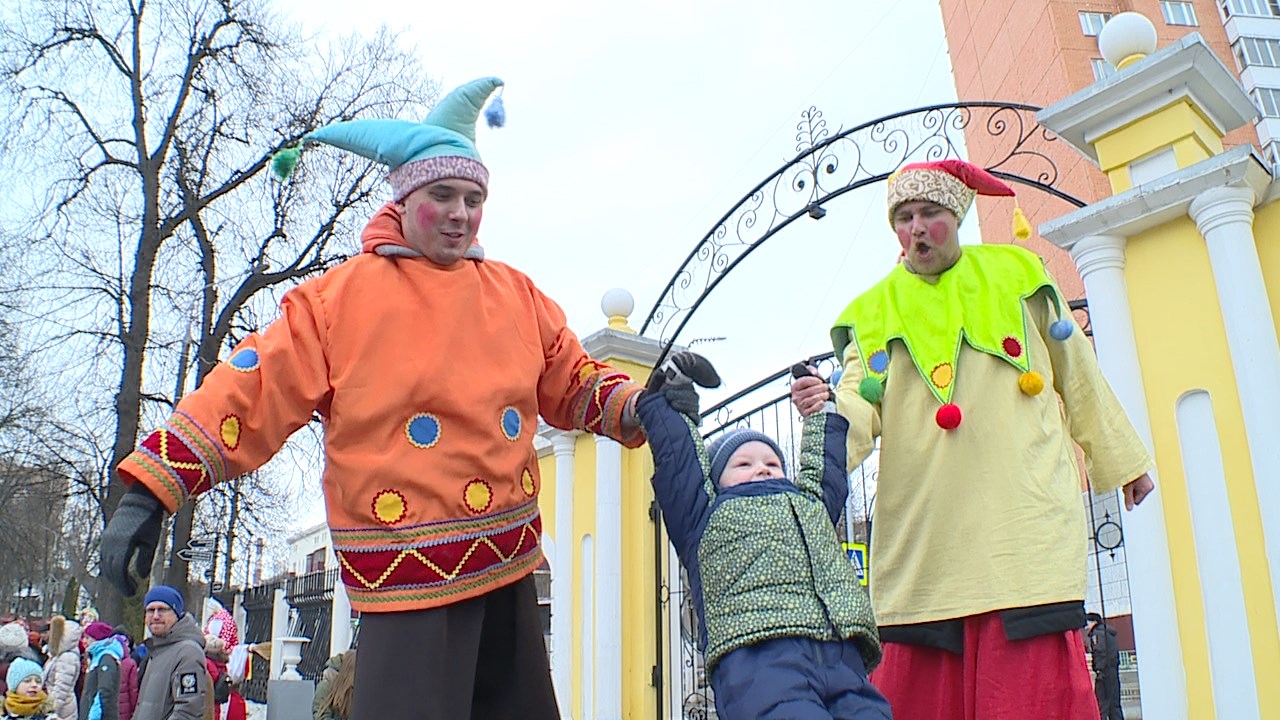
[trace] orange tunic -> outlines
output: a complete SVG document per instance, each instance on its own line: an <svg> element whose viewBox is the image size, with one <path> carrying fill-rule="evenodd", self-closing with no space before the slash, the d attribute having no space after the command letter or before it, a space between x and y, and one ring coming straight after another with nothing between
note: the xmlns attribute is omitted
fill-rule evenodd
<svg viewBox="0 0 1280 720"><path fill-rule="evenodd" d="M559 308L524 275L499 261L466 261L446 270L420 258L388 257L367 252L291 290L283 299L281 318L245 341L180 403L172 417L118 466L126 482L141 481L171 512L197 492L263 465L317 411L324 419L325 466L322 480L334 546L353 607L366 613L424 609L461 601L523 578L540 563L539 472L533 441L539 414L551 426L601 433L635 448L644 440L638 428L624 436L620 421L626 401L641 388L623 374L588 357ZM366 230L366 248L370 233L399 234L398 217L384 208Z"/></svg>

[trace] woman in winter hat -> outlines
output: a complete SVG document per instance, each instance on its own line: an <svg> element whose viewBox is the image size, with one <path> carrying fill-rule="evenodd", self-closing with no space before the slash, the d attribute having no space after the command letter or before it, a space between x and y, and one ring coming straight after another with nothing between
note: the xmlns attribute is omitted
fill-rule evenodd
<svg viewBox="0 0 1280 720"><path fill-rule="evenodd" d="M61 720L78 720L78 709L76 684L80 674L80 664L79 643L82 633L82 628L77 622L56 616L51 619L48 645L50 658L44 669L44 686L55 706L55 714Z"/></svg>
<svg viewBox="0 0 1280 720"><path fill-rule="evenodd" d="M42 688L42 671L38 663L23 657L18 657L10 664L5 676L5 681L9 689L6 693L1 717L6 719L21 718L32 720L54 719L52 702Z"/></svg>
<svg viewBox="0 0 1280 720"><path fill-rule="evenodd" d="M121 680L120 662L124 655L123 646L115 637L113 628L105 622L94 621L85 629L84 636L90 640L86 650L88 662L78 709L78 720L119 720L119 699Z"/></svg>
<svg viewBox="0 0 1280 720"><path fill-rule="evenodd" d="M13 660L20 657L24 657L32 661L36 660L34 652L28 647L27 632L25 627L18 622L11 622L0 627L0 695L4 694L9 688L5 679L8 668Z"/></svg>

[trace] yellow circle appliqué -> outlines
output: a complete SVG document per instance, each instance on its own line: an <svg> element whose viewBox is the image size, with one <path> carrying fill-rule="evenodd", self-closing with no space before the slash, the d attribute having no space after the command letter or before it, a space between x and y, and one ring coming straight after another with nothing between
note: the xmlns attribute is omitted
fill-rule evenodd
<svg viewBox="0 0 1280 720"><path fill-rule="evenodd" d="M489 509L493 499L493 494L488 482L478 478L470 481L464 488L464 503L471 512L479 514Z"/></svg>
<svg viewBox="0 0 1280 720"><path fill-rule="evenodd" d="M389 489L378 492L374 497L372 503L372 509L375 519L384 524L390 525L398 522L404 518L407 510L405 496L398 491Z"/></svg>

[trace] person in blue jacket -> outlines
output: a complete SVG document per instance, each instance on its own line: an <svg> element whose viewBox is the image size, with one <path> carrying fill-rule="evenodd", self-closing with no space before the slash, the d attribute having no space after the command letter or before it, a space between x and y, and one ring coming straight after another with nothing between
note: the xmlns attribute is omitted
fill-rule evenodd
<svg viewBox="0 0 1280 720"><path fill-rule="evenodd" d="M720 377L705 357L679 351L654 372L637 407L655 462L653 484L669 536L686 570L702 630L700 640L721 720L784 718L792 720L884 720L891 717L888 703L866 677L882 655L871 605L834 531L848 493L845 465L847 422L831 404L803 419L799 470L792 481L776 440L754 430L740 429L725 433L705 447L697 428L699 419L696 385L718 387Z"/></svg>

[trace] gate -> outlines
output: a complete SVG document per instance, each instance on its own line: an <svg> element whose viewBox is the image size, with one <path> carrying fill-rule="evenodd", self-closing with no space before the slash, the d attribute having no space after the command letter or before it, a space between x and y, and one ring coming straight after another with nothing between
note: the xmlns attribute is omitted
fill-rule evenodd
<svg viewBox="0 0 1280 720"><path fill-rule="evenodd" d="M695 312L726 275L763 243L802 217L820 220L826 215L825 205L850 191L884 181L905 164L963 157L964 133L986 133L998 151L984 162L987 169L1001 179L1054 196L1078 208L1086 204L1056 187L1061 177L1052 158L1056 139L1035 121L1036 107L1015 103L971 102L934 105L893 114L832 134L818 108L806 109L796 127L796 154L747 193L705 234L673 275L641 327L641 334L663 342L661 362ZM653 676L662 717L695 719L716 718L714 701L697 641L700 631L683 570L665 534L655 505L655 545L672 581L669 585L661 571L654 581L660 615L657 635L658 663ZM768 376L704 412L708 439L731 428L750 427L775 437L794 468L798 460L800 418L789 403L789 368ZM1104 618L1107 586L1115 586L1127 602L1127 575L1116 495L1098 498L1084 492L1091 528L1090 567ZM878 450L850 476L850 492L839 534L843 540L868 547L878 465ZM837 364L830 351L809 359L828 377ZM1085 300L1070 303L1078 323L1091 336ZM674 685L669 695L663 689L664 664ZM664 626L670 628L671 647L666 647Z"/></svg>

